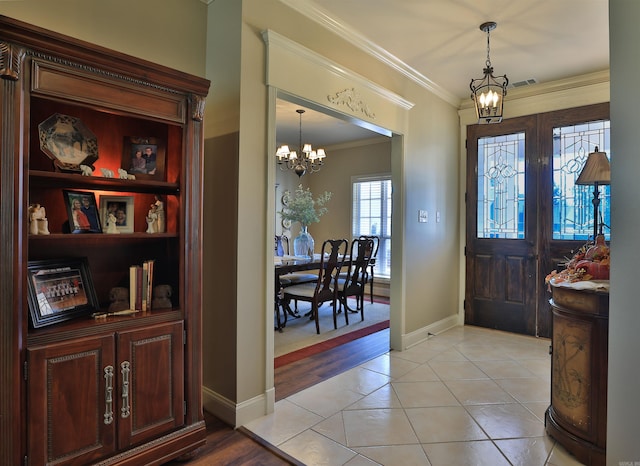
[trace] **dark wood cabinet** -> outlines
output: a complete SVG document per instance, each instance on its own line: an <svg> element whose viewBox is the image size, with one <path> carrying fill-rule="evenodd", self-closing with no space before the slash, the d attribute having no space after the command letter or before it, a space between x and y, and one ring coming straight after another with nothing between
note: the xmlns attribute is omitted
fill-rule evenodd
<svg viewBox="0 0 640 466"><path fill-rule="evenodd" d="M60 461L87 464L120 450L151 440L184 424L184 410L183 330L182 321L42 346L28 348L28 372L29 400L34 400L28 407L29 430L28 447L30 461L34 464L52 464Z"/></svg>
<svg viewBox="0 0 640 466"><path fill-rule="evenodd" d="M608 291L575 289L563 286L552 286L552 341L551 404L545 415L546 431L585 465L606 465L606 450L608 350L608 332L609 298Z"/></svg>
<svg viewBox="0 0 640 466"><path fill-rule="evenodd" d="M0 19L0 254L0 437L0 465L159 464L189 454L204 443L206 434L202 411L201 336L202 310L202 216L203 112L209 81L1 16ZM28 293L29 265L32 261L80 259L87 261L98 305L96 309L50 325L34 326L30 318ZM43 135L39 127L55 115L64 115L80 122L95 136L97 156L91 177L57 163L41 147ZM94 318L91 313L107 311L113 287L129 288L130 266L154 260L153 283L171 286L171 305L131 315ZM91 192L99 209L101 198L120 198L128 207L128 229L117 234L96 233L73 234L64 192ZM129 178L118 175L118 168L129 169L127 159L135 141L149 141L157 150L158 171ZM45 206L49 234L35 234L29 227L29 206L35 204ZM165 215L162 232L149 233L147 220L151 206L160 198ZM87 150L72 140L65 142L66 151ZM115 173L107 178L101 168Z"/></svg>

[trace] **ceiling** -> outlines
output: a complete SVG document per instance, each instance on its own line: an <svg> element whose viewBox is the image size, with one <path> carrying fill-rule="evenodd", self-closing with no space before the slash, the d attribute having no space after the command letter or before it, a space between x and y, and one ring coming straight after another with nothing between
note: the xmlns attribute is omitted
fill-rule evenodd
<svg viewBox="0 0 640 466"><path fill-rule="evenodd" d="M495 21L498 27L490 33L490 57L495 75L507 74L511 87L530 80L542 83L609 69L608 0L280 0L314 18L330 18L331 27L351 42L366 47L376 45L393 60L401 62L450 99L463 101L470 98L470 79L482 77L487 51L487 35L478 28L485 21ZM308 110L303 116L303 139L315 145L332 145L379 135L349 123ZM278 143L298 144L299 115L294 111L302 106L279 100L276 114Z"/></svg>

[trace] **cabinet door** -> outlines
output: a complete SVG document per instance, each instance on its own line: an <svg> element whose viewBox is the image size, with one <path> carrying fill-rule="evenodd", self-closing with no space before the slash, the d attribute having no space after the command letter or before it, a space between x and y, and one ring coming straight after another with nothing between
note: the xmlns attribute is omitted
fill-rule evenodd
<svg viewBox="0 0 640 466"><path fill-rule="evenodd" d="M29 464L37 465L54 464L86 464L112 453L115 448L115 382L114 339L112 335L79 339L69 343L55 344L28 349L28 446Z"/></svg>
<svg viewBox="0 0 640 466"><path fill-rule="evenodd" d="M184 362L183 323L182 321L119 333L117 345L118 373L118 448L122 449L151 439L176 428L184 424Z"/></svg>

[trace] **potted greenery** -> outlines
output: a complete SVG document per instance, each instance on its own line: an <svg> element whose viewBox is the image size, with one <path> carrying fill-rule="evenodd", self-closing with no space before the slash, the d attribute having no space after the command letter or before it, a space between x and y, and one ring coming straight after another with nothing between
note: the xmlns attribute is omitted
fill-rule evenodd
<svg viewBox="0 0 640 466"><path fill-rule="evenodd" d="M333 193L326 191L314 200L313 195L308 187L305 190L301 184L296 189L294 195L280 213L282 219L300 223L301 227L300 232L293 242L294 251L294 255L312 257L314 249L314 242L313 238L308 231L308 226L312 223L319 222L319 218L328 211L326 205Z"/></svg>

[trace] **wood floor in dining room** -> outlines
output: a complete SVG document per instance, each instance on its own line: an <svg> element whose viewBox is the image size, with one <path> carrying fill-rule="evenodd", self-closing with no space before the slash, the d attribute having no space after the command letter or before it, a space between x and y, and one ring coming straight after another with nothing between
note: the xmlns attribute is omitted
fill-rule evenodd
<svg viewBox="0 0 640 466"><path fill-rule="evenodd" d="M389 328L349 342L326 351L275 369L274 374L276 401L280 400L365 362L389 351ZM207 427L207 442L190 461L175 462L167 463L173 465L203 466L218 465L232 466L251 465L269 466L274 465L301 465L301 463L269 445L242 428L235 430L205 411L205 419Z"/></svg>

